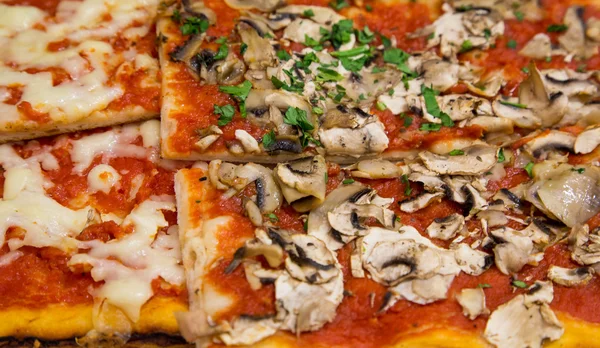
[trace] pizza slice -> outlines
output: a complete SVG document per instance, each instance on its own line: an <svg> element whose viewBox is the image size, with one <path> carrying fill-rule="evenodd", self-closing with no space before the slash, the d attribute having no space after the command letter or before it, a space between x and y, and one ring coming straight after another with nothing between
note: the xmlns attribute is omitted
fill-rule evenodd
<svg viewBox="0 0 600 348"><path fill-rule="evenodd" d="M0 55L0 143L118 124L156 117L159 112L160 75L155 47L154 19L158 2L133 0L110 2L86 0L82 1L11 1L0 4L2 16L0 27L3 51Z"/></svg>
<svg viewBox="0 0 600 348"><path fill-rule="evenodd" d="M368 159L343 169L318 155L268 167L252 163L234 164L217 160L178 171L175 180L179 225L190 310L177 316L183 337L202 346L218 342L226 345L378 347L382 346L507 347L538 347L551 340L558 346L594 346L590 333L600 330L598 317L588 309L596 303L598 279L592 266L597 260L594 252L600 209L596 201L600 171L592 165L539 159L524 169L517 166L519 153L528 149L475 144L442 156L425 150L416 158L399 163ZM577 202L570 200L565 192L576 191ZM545 149L545 155L562 153L560 149Z"/></svg>
<svg viewBox="0 0 600 348"><path fill-rule="evenodd" d="M124 343L132 334L179 333L173 312L187 310L187 300L177 232L173 180L175 172L181 165L158 158L159 121L153 120L143 123L0 146L0 195L0 337L34 337L47 340L58 340L81 336L78 342L93 345L106 341Z"/></svg>

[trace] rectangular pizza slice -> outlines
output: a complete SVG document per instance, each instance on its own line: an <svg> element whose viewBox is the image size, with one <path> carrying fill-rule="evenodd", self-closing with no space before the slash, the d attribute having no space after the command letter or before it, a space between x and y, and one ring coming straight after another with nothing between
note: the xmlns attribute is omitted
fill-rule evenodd
<svg viewBox="0 0 600 348"><path fill-rule="evenodd" d="M123 342L132 334L179 333L174 312L188 309L177 231L173 183L175 171L184 164L159 159L159 121L151 120L144 123L59 136L0 146L0 337L33 337L49 340L83 337L79 342L93 345L104 340Z"/></svg>
<svg viewBox="0 0 600 348"><path fill-rule="evenodd" d="M532 180L525 169L514 167L514 154L509 147L500 154L495 146L479 145L464 148L462 156L440 156L425 151L415 160L395 164L384 160L366 160L346 168L327 162L319 155L268 167L252 163L238 165L217 160L178 171L175 180L181 246L191 310L177 316L182 336L201 347L213 344L267 346L377 347L386 346L501 347L540 347L542 342L553 341L560 345L592 343L580 331L599 332L598 317L587 309L587 304L596 303L598 280L589 266L594 248L588 245L574 249L563 241L575 220L590 229L597 228L600 207L592 203L571 222L558 212L572 214L577 210L565 197L549 196L548 180L559 180L561 184L577 186L576 177L589 183L600 178L600 171L591 165L564 165L559 169L544 169L547 163L540 163ZM526 194L528 189L538 190L540 202ZM575 226L580 242L586 232ZM543 214L531 205L547 207ZM593 196L595 188L583 200ZM586 298L575 304L573 299Z"/></svg>
<svg viewBox="0 0 600 348"><path fill-rule="evenodd" d="M100 1L94 0L72 1L11 1L0 3L0 42L3 49L0 55L0 143L78 130L119 124L155 117L159 114L160 88L160 77L155 45L154 19L158 1L125 0L121 1Z"/></svg>

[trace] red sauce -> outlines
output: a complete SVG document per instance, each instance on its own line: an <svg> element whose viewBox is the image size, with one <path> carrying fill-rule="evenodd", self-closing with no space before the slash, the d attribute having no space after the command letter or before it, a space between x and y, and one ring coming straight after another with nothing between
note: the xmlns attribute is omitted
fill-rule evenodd
<svg viewBox="0 0 600 348"><path fill-rule="evenodd" d="M51 121L51 119L48 113L43 113L38 111L33 108L29 102L24 101L17 104L17 108L21 114L27 119L42 124L47 123Z"/></svg>
<svg viewBox="0 0 600 348"><path fill-rule="evenodd" d="M51 15L54 15L59 4L63 0L4 0L2 3L6 5L23 6L33 6L38 8L47 12ZM77 0L75 1L81 1Z"/></svg>
<svg viewBox="0 0 600 348"><path fill-rule="evenodd" d="M525 170L520 168L507 167L509 168L505 168L506 173L505 177L498 181L492 180L488 182L487 189L492 192L495 192L503 188L509 189L529 180L530 178Z"/></svg>
<svg viewBox="0 0 600 348"><path fill-rule="evenodd" d="M44 72L49 72L52 74L53 82L53 86L56 86L62 83L67 81L71 81L71 77L67 71L62 68L58 67L50 67L42 69L32 68L28 68L24 70L26 72L30 74L34 74Z"/></svg>
<svg viewBox="0 0 600 348"><path fill-rule="evenodd" d="M18 250L24 253L18 260L0 268L0 309L16 306L28 308L40 308L52 303L77 304L92 304L93 300L87 289L95 284L89 274L80 274L74 273L67 267L67 263L70 258L58 249L50 248L39 249L30 247L24 247ZM8 247L3 247L0 251L0 257L8 252Z"/></svg>
<svg viewBox="0 0 600 348"><path fill-rule="evenodd" d="M7 90L9 94L9 97L5 100L2 102L9 105L16 105L20 100L23 93L22 87L20 86L13 86L9 87L6 87Z"/></svg>
<svg viewBox="0 0 600 348"><path fill-rule="evenodd" d="M70 40L66 38L62 40L49 43L47 47L47 50L53 52L57 52L62 51L69 47L71 43Z"/></svg>

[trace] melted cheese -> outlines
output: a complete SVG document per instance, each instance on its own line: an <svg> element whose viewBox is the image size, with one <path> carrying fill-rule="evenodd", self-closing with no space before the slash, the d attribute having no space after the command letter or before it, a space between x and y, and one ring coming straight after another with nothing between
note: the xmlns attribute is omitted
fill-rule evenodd
<svg viewBox="0 0 600 348"><path fill-rule="evenodd" d="M112 188L118 183L121 177L119 173L114 168L109 165L105 164L101 164L96 166L89 172L87 177L88 187L88 192L93 193L100 191L108 194Z"/></svg>
<svg viewBox="0 0 600 348"><path fill-rule="evenodd" d="M61 2L57 9L56 20L37 8L26 6L8 6L0 4L0 43L4 49L0 53L0 63L16 64L17 68L4 64L0 64L0 86L21 85L23 93L20 101L28 101L36 111L46 113L54 120L70 122L80 119L97 111L105 109L111 102L123 95L124 91L119 85L109 86L110 78L106 71L116 71L119 66L124 63L125 56L116 54L112 46L105 41L118 35L128 28L137 30L129 32L129 38L135 41L136 34L144 35L148 32L158 0L107 1L103 0L85 0L80 2L68 1ZM72 78L55 86L50 72L29 73L23 72L26 68L46 69L52 67L63 68ZM21 116L14 105L1 104L0 121L16 121ZM49 51L48 44L69 39L70 45L66 49ZM146 67L153 66L143 55L139 60L139 65ZM33 25L38 23L43 26L43 30Z"/></svg>

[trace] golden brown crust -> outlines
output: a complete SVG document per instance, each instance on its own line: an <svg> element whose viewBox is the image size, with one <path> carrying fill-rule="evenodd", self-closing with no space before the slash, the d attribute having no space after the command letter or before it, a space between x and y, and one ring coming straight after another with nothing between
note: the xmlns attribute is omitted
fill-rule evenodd
<svg viewBox="0 0 600 348"><path fill-rule="evenodd" d="M80 305L62 305L58 304L39 309L13 308L0 311L0 337L13 337L17 338L34 337L46 340L60 340L83 336L94 328L92 315L94 306L90 304ZM142 307L140 320L133 325L133 332L139 334L164 333L174 335L178 335L179 330L173 313L187 310L187 304L177 298L154 297Z"/></svg>
<svg viewBox="0 0 600 348"><path fill-rule="evenodd" d="M41 125L34 123L24 123L4 125L0 132L0 144L9 142L32 139L42 137L71 132L115 125L126 123L146 120L159 117L156 113L144 109L141 107L137 106L135 107L129 107L120 111L113 111L107 110L95 112L89 116L81 119L75 122L66 122L54 121L45 125Z"/></svg>

